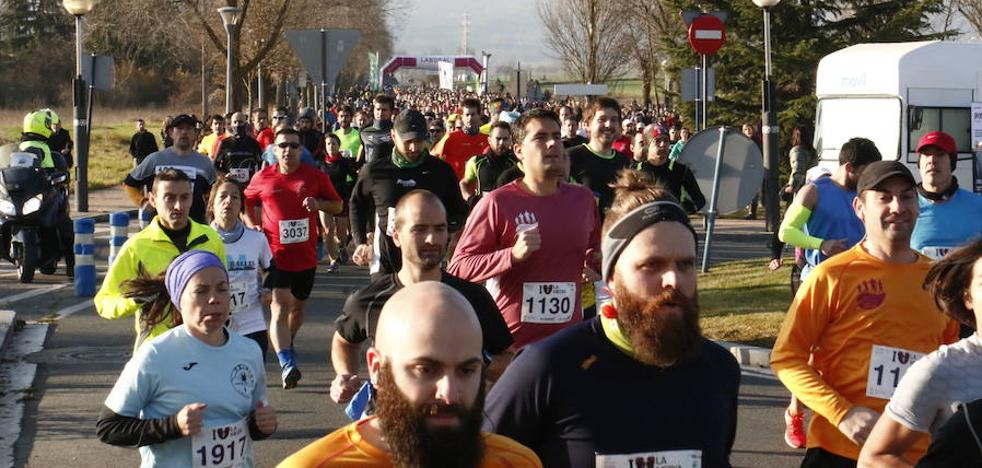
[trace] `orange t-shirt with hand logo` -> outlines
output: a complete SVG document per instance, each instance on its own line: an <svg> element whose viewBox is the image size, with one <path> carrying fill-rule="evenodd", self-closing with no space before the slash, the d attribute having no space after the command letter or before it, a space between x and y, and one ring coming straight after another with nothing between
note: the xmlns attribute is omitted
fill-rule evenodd
<svg viewBox="0 0 982 468"><path fill-rule="evenodd" d="M837 426L853 406L863 406L881 413L904 373L920 357L958 339L958 325L938 309L931 295L921 287L930 266L930 260L918 254L918 261L908 264L887 263L868 254L860 243L820 264L807 278L790 307L772 352L771 365L776 375L789 390L816 413L809 426L807 447L817 447L854 460L858 458L860 448L839 431ZM908 460L917 461L924 453L930 440L925 435L906 455ZM814 364L808 364L810 354L814 356Z"/></svg>

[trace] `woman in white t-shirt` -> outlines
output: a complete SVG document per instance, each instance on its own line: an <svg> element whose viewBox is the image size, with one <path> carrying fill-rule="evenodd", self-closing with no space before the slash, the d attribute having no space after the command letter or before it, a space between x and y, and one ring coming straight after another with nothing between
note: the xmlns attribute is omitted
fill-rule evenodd
<svg viewBox="0 0 982 468"><path fill-rule="evenodd" d="M209 252L192 250L177 257L168 268L164 277L150 278L142 276L124 283L128 296L149 299L149 316L160 315L165 308L177 309L175 327L140 347L125 367L107 398L97 423L99 441L116 446L139 447L142 467L209 467L216 466L253 467L252 441L264 439L275 432L277 425L274 409L266 402L265 370L258 345L225 327L229 314L229 279L221 259Z"/></svg>
<svg viewBox="0 0 982 468"><path fill-rule="evenodd" d="M957 411L961 403L967 403L982 398L982 337L976 333L953 344L944 346L915 362L903 376L885 410L867 439L859 459L859 466L912 466L918 460L903 460L902 455L922 437L928 434L935 437L939 428ZM933 265L925 280L925 287L929 288L937 303L948 316L974 328L982 321L982 238L951 252Z"/></svg>
<svg viewBox="0 0 982 468"><path fill-rule="evenodd" d="M209 200L208 215L211 220L211 227L215 229L225 244L230 284L231 305L230 329L256 341L260 346L264 360L268 349L268 323L265 317L265 309L269 307L272 297L272 290L263 286L263 274L270 268L272 256L268 241L262 232L246 228L240 219L240 215L243 205L243 187L232 179L220 178L213 186Z"/></svg>

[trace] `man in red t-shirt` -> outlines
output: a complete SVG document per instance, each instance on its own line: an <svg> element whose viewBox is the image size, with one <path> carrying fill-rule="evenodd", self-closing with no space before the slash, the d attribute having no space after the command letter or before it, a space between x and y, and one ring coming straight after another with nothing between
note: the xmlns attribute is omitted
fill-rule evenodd
<svg viewBox="0 0 982 468"><path fill-rule="evenodd" d="M481 104L479 100L472 98L468 98L461 101L461 116L463 126L462 130L450 132L431 149L430 154L441 158L451 166L459 180L463 178L467 161L471 156L483 154L488 147L488 136L480 132L481 120Z"/></svg>
<svg viewBox="0 0 982 468"><path fill-rule="evenodd" d="M255 109L252 114L253 123L253 127L256 134L255 138L263 150L269 145L272 144L274 137L274 131L269 125L269 120L267 111L264 109Z"/></svg>
<svg viewBox="0 0 982 468"><path fill-rule="evenodd" d="M342 202L327 175L314 167L300 163L300 135L296 130L286 127L277 132L273 143L278 164L270 166L255 174L245 192L246 215L251 227L261 226L269 242L273 256L273 263L264 285L274 291L271 309L270 338L282 369L283 386L286 390L295 387L301 375L294 358L293 340L303 322L304 306L313 286L317 262L316 246L317 242L318 210L333 215L342 212ZM255 209L258 204L262 205L262 222L258 223Z"/></svg>

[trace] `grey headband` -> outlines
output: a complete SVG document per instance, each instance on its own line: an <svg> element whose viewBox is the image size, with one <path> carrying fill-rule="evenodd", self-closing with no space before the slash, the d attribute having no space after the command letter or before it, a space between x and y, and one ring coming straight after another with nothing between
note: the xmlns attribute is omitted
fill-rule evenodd
<svg viewBox="0 0 982 468"><path fill-rule="evenodd" d="M601 240L602 264L602 275L604 282L609 281L613 273L614 267L619 256L630 241L640 232L650 226L659 222L668 221L679 222L689 229L695 238L695 232L685 211L679 204L671 201L656 201L639 206L626 214L611 227Z"/></svg>

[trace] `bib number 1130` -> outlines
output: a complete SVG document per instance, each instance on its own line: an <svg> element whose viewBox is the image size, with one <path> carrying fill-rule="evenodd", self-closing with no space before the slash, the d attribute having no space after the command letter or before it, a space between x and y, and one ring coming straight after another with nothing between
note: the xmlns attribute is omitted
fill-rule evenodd
<svg viewBox="0 0 982 468"><path fill-rule="evenodd" d="M536 282L523 284L522 317L522 322L529 323L564 323L571 320L576 302L576 292L575 283L569 282Z"/></svg>

